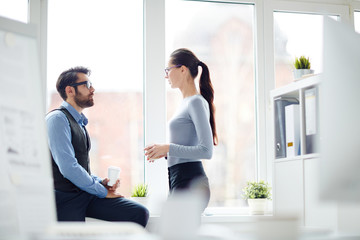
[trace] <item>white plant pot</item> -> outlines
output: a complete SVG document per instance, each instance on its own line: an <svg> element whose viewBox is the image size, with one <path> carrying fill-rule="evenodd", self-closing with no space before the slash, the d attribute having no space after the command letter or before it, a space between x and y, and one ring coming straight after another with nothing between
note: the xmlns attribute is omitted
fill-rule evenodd
<svg viewBox="0 0 360 240"><path fill-rule="evenodd" d="M148 198L146 197L131 197L130 199L144 206L146 206L148 201Z"/></svg>
<svg viewBox="0 0 360 240"><path fill-rule="evenodd" d="M293 71L294 79L298 79L303 77L305 75L313 74L314 72L314 70L310 69L294 69Z"/></svg>
<svg viewBox="0 0 360 240"><path fill-rule="evenodd" d="M267 209L267 199L265 198L262 198L258 199L248 199L249 208L250 210L250 214L255 215L263 215Z"/></svg>

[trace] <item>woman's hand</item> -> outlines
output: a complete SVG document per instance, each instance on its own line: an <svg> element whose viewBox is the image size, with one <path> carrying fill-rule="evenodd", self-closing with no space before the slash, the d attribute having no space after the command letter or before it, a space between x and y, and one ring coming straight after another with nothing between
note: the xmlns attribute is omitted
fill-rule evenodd
<svg viewBox="0 0 360 240"><path fill-rule="evenodd" d="M154 162L154 160L164 157L166 157L168 152L169 152L169 144L152 144L144 148L145 154L146 157L147 155L147 160L150 162Z"/></svg>

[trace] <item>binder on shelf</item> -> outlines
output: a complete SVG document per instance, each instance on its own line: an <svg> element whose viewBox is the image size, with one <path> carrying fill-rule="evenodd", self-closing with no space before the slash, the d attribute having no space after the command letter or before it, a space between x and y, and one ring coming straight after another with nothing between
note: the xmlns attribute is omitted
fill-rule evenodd
<svg viewBox="0 0 360 240"><path fill-rule="evenodd" d="M275 123L275 157L276 159L281 158L285 158L286 156L286 139L285 118L285 107L292 104L297 104L299 103L298 99L289 97L279 97L274 100L274 110L275 117L274 115Z"/></svg>
<svg viewBox="0 0 360 240"><path fill-rule="evenodd" d="M312 87L314 88L306 89L304 93L305 97L305 132L306 150L306 154L315 153L316 151L316 145L318 133L317 120L317 87Z"/></svg>
<svg viewBox="0 0 360 240"><path fill-rule="evenodd" d="M287 157L293 157L299 155L300 155L300 108L299 104L292 104L285 107L285 117L286 139L286 151Z"/></svg>

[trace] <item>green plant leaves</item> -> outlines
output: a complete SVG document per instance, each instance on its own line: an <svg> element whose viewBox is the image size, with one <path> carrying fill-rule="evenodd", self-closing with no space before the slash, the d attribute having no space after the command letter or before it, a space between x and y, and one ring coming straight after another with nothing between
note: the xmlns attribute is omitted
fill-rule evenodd
<svg viewBox="0 0 360 240"><path fill-rule="evenodd" d="M265 198L271 200L271 191L270 193L271 188L269 184L266 182L265 184L264 180L260 180L259 182L253 181L249 181L248 180L247 185L243 190L244 193L242 198L247 199Z"/></svg>
<svg viewBox="0 0 360 240"><path fill-rule="evenodd" d="M148 193L148 185L146 184L139 184L135 186L132 192L131 198L132 197L146 197Z"/></svg>
<svg viewBox="0 0 360 240"><path fill-rule="evenodd" d="M309 56L307 59L305 56L301 56L300 58L295 57L294 66L297 69L309 69L311 68L311 64L309 60Z"/></svg>

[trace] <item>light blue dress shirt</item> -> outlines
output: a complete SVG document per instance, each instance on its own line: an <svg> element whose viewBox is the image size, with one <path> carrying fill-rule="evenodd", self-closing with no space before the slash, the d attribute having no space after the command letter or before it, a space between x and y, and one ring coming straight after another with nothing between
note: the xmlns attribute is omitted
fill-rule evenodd
<svg viewBox="0 0 360 240"><path fill-rule="evenodd" d="M106 188L101 183L102 179L94 175L91 175L80 165L75 157L75 152L71 140L72 139L71 134L70 124L65 114L60 111L53 111L46 116L48 136L48 142L51 153L55 162L59 168L61 174L75 185L82 190L101 198L105 198L108 192ZM60 105L67 109L82 129L87 125L88 121L84 114L80 114L68 103L65 101Z"/></svg>

